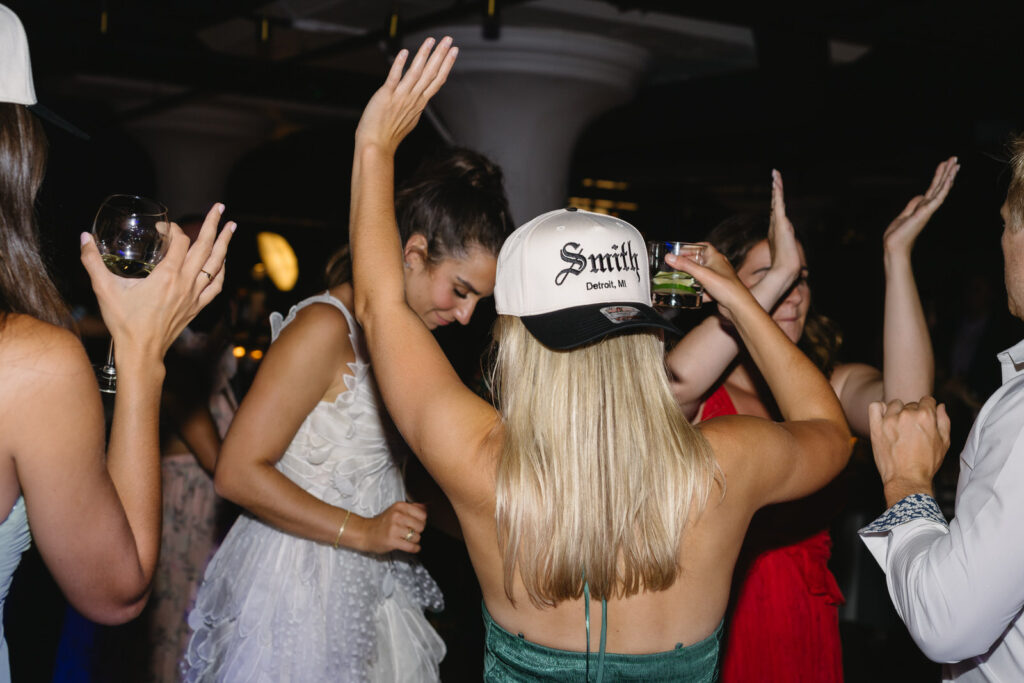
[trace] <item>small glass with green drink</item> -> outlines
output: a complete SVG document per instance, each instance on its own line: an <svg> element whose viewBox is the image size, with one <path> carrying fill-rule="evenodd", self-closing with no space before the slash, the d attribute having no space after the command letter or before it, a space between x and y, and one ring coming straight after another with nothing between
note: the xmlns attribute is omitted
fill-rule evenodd
<svg viewBox="0 0 1024 683"><path fill-rule="evenodd" d="M668 241L647 241L651 279L652 303L655 307L676 308L700 308L704 288L691 274L681 270L677 270L665 262L665 256L669 254L688 257L703 265L705 248L702 244Z"/></svg>

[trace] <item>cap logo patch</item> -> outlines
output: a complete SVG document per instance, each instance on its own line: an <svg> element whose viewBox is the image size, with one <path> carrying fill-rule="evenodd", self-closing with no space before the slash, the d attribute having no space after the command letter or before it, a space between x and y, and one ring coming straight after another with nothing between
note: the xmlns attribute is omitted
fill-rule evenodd
<svg viewBox="0 0 1024 683"><path fill-rule="evenodd" d="M569 275L580 275L586 271L588 264L590 273L601 273L634 272L638 282L640 281L639 256L633 251L631 242L624 242L620 245L613 245L611 252L587 255L581 245L577 242L567 242L560 251L560 256L563 262L568 263L568 267L558 272L555 278L555 284L561 286Z"/></svg>
<svg viewBox="0 0 1024 683"><path fill-rule="evenodd" d="M598 309L610 322L617 324L639 319L643 319L643 315L639 309L629 306L609 306Z"/></svg>

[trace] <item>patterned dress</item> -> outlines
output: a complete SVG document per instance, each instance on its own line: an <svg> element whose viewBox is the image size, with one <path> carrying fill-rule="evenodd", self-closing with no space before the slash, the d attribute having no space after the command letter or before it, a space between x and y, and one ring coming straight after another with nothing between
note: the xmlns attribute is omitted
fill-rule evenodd
<svg viewBox="0 0 1024 683"><path fill-rule="evenodd" d="M377 555L326 545L288 534L245 514L238 519L210 563L188 623L195 630L182 663L184 681L295 683L385 681L436 681L446 646L424 617L423 609L441 610L444 601L434 581L412 556L399 552ZM276 337L301 309L316 302L336 306L347 319L356 360L345 378L346 388L332 403L320 402L306 418L276 468L316 498L366 517L375 516L406 496L399 463L395 459L392 440L398 438L383 409L370 368L361 329L342 303L326 293L302 301L283 320L279 314L271 315L272 337Z"/></svg>

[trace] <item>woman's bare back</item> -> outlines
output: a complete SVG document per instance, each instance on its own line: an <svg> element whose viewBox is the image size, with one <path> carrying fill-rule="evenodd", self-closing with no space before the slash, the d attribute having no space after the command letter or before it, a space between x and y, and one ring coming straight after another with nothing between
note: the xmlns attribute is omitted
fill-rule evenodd
<svg viewBox="0 0 1024 683"><path fill-rule="evenodd" d="M713 634L723 619L729 597L733 569L750 519L758 507L750 479L757 472L742 468L743 456L733 438L722 438L722 430L712 427L707 434L727 484L724 496L720 480L714 484L703 512L692 513L680 546L678 579L667 589L655 592L644 591L628 597L608 600L607 652L628 654L650 654L696 643ZM562 650L587 651L584 600L566 600L553 607L537 607L530 600L520 577L516 576L513 589L514 603L505 595L503 563L496 532L493 483L498 453L493 447L478 454L480 469L478 505L454 505L490 616L506 630L539 645ZM601 625L601 601L594 599L590 609L591 649L596 651Z"/></svg>

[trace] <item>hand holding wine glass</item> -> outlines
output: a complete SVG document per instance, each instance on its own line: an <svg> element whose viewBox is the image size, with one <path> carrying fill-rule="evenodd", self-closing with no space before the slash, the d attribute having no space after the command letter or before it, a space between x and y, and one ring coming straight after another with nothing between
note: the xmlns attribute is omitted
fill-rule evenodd
<svg viewBox="0 0 1024 683"><path fill-rule="evenodd" d="M94 219L92 235L101 254L103 262L112 273L125 278L145 278L163 257L169 244L169 225L167 208L158 202L135 195L116 194L107 197L100 206ZM105 393L116 393L116 368L114 362L114 343L112 339L109 345L106 362L97 368L97 379L101 391Z"/></svg>
<svg viewBox="0 0 1024 683"><path fill-rule="evenodd" d="M209 211L195 243L190 248L188 239L176 224L154 220L151 227L157 234L164 227L165 255L153 264L155 238L150 239L149 246L130 253L141 258L106 259L100 239L88 233L82 233L82 261L88 272L105 322L118 349L118 357L153 354L160 359L185 326L222 288L224 277L224 262L229 242L236 226L232 221L217 236L217 226L224 209L223 204L216 204ZM125 260L140 262L144 265L124 264ZM130 277L120 274L130 271L136 276ZM137 274L145 271L149 276Z"/></svg>

